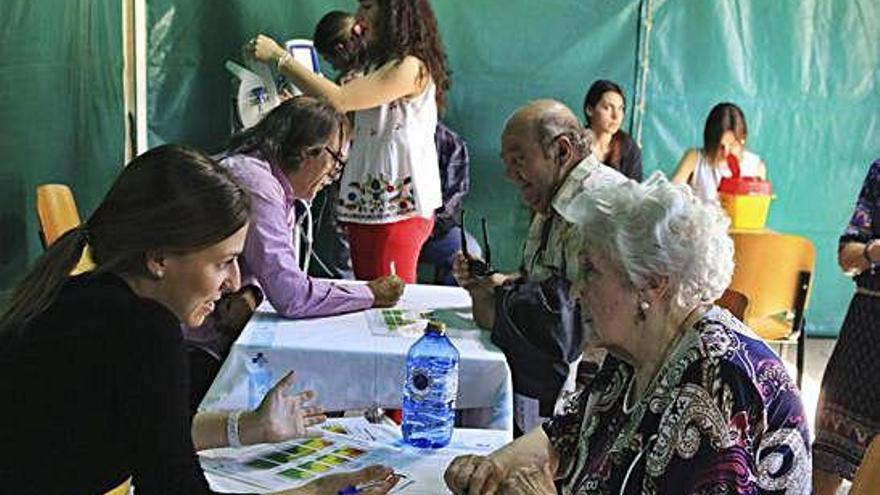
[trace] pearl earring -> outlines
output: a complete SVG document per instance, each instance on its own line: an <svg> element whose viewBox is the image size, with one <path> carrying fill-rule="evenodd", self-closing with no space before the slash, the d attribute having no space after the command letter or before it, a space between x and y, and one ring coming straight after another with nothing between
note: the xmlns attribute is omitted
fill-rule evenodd
<svg viewBox="0 0 880 495"><path fill-rule="evenodd" d="M160 270L157 270L155 273L155 277L158 279L160 279L164 277L164 271Z"/></svg>
<svg viewBox="0 0 880 495"><path fill-rule="evenodd" d="M638 305L637 318L638 322L644 322L647 317L646 312L650 307L650 303L646 301L640 301Z"/></svg>

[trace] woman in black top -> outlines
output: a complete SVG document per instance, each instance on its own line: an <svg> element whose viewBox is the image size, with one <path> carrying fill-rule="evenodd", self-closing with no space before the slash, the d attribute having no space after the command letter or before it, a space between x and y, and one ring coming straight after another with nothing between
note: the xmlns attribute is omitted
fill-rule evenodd
<svg viewBox="0 0 880 495"><path fill-rule="evenodd" d="M257 410L240 414L200 413L191 419L188 406L187 364L180 324L199 325L223 292L235 290L240 282L236 259L245 239L249 209L248 195L217 164L201 152L173 145L153 149L129 163L88 221L61 237L40 259L13 294L8 308L0 319L0 423L0 486L5 493L102 494L131 477L138 495L210 493L194 449L227 446L227 432L242 443L277 441L303 435L306 427L324 420L321 409L308 405L315 393L286 394L293 377L290 373L270 391ZM375 467L351 474L328 476L289 493L337 493L342 486L370 479L389 479L375 493L384 493L396 481L387 469ZM93 272L73 277L67 276L88 244L97 267Z"/></svg>
<svg viewBox="0 0 880 495"><path fill-rule="evenodd" d="M597 80L590 87L586 94L583 107L587 125L593 134L593 140L592 151L599 161L617 170L630 179L641 181L643 177L643 173L640 148L635 142L621 127L625 113L625 106L626 102L624 92L618 84L608 80Z"/></svg>

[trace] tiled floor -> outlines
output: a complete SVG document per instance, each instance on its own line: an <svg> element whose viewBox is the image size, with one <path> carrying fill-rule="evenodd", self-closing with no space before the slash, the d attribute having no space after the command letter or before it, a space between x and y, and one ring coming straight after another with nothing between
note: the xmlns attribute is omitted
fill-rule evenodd
<svg viewBox="0 0 880 495"><path fill-rule="evenodd" d="M815 413L818 400L822 376L828 360L833 350L836 339L816 339L808 338L806 343L805 362L805 369L802 387L802 398L811 426L811 431L815 431ZM794 377L795 351L793 347L783 351L782 356ZM846 495L849 490L849 483L845 482L843 487L838 491L838 495Z"/></svg>

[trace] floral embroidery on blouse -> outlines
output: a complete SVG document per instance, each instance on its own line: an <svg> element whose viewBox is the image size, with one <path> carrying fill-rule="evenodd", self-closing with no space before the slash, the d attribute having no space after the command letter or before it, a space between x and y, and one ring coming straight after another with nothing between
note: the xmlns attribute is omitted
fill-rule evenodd
<svg viewBox="0 0 880 495"><path fill-rule="evenodd" d="M562 493L582 495L629 494L718 494L807 495L810 491L810 467L809 434L799 394L775 353L726 311L714 307L683 335L668 357L641 400L625 408L626 396L632 382L632 367L609 355L591 389L573 396L563 413L543 426L559 458Z"/></svg>
<svg viewBox="0 0 880 495"><path fill-rule="evenodd" d="M345 197L340 197L339 202L340 207L345 209L347 216L364 219L380 219L391 216L404 215L415 211L415 198L412 186L412 180L410 176L393 181L381 174L377 176L367 173L362 182L352 182L348 184L349 189Z"/></svg>

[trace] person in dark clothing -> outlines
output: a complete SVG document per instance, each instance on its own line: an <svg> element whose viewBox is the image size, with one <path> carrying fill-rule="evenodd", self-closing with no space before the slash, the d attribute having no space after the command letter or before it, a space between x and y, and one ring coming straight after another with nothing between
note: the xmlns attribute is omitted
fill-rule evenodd
<svg viewBox="0 0 880 495"><path fill-rule="evenodd" d="M435 211L435 222L431 236L422 247L419 262L434 265L434 283L441 285L458 285L452 274L452 268L456 253L462 250L461 242L462 230L466 227L460 224L460 214L465 196L469 188L469 155L466 143L460 136L440 121L435 132L435 143L437 148L443 201L443 205ZM465 230L464 234L467 244L468 252L478 257L482 257L482 249L470 233Z"/></svg>
<svg viewBox="0 0 880 495"><path fill-rule="evenodd" d="M813 487L815 495L831 495L837 493L843 478L852 480L863 461L873 438L880 433L880 363L876 358L880 348L880 336L877 323L880 319L880 158L871 164L864 180L850 220L839 239L838 262L844 273L853 278L856 288L846 314L840 334L823 374L816 416L816 434L813 446Z"/></svg>
<svg viewBox="0 0 880 495"><path fill-rule="evenodd" d="M643 175L643 171L641 159L641 150L631 136L621 129L622 124L625 114L626 99L622 88L617 84L608 80L597 80L590 87L585 96L583 109L588 128L593 132L592 152L600 162L617 170L626 177L641 182Z"/></svg>
<svg viewBox="0 0 880 495"><path fill-rule="evenodd" d="M0 318L0 394L5 400L0 412L0 484L7 493L70 493L99 494L131 481L139 495L211 493L194 450L284 440L306 434L306 428L325 420L321 409L310 404L315 392L287 393L294 376L290 372L271 389L255 411L201 412L192 417L188 405L187 359L180 325L199 326L223 293L236 290L240 282L237 260L247 232L250 201L245 191L216 163L202 152L169 144L140 155L126 167L90 218L55 241L13 293L9 306ZM379 491L389 489L395 482L388 469L373 467L358 473L323 478L288 494L316 493L333 494L351 482L388 478ZM84 274L69 277L86 246L90 248L97 268Z"/></svg>

